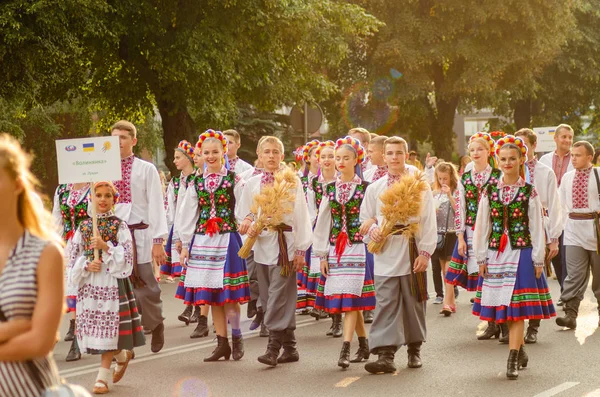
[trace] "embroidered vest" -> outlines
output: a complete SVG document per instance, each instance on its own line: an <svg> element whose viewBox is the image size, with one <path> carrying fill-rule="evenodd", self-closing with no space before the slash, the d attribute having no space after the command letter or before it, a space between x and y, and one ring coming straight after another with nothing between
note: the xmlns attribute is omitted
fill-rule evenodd
<svg viewBox="0 0 600 397"><path fill-rule="evenodd" d="M122 220L113 215L105 218L98 218L98 230L99 234L105 242L110 242L114 245L118 245L118 238L117 238L119 227L122 221ZM80 229L82 235L84 247L83 253L88 261L92 261L94 258L94 253L91 247L91 239L93 235L92 219L89 218L81 222ZM102 258L102 250L100 250L100 258Z"/></svg>
<svg viewBox="0 0 600 397"><path fill-rule="evenodd" d="M495 185L487 185L486 189L490 203L490 216L492 224L492 230L489 239L489 249L497 251L500 245L500 240L505 228L508 230L508 237L512 249L517 249L532 248L531 237L529 229L528 206L529 201L532 191L532 185L527 184L518 190L514 199L507 205L503 204L500 197L500 189Z"/></svg>
<svg viewBox="0 0 600 397"><path fill-rule="evenodd" d="M318 212L323 196L325 192L324 189L323 184L322 184L318 182L318 178L317 177L312 179L312 188L314 192L315 196L315 200L317 212Z"/></svg>
<svg viewBox="0 0 600 397"><path fill-rule="evenodd" d="M309 179L308 174L307 176L303 176L300 178L305 196L306 196L308 187L309 185Z"/></svg>
<svg viewBox="0 0 600 397"><path fill-rule="evenodd" d="M205 180L203 176L199 174L192 182L197 192L198 196L199 217L196 225L195 234L205 235L206 222L211 218L211 213L212 203L214 203L216 217L223 219L219 224L220 234L236 232L237 228L235 218L235 198L234 194L235 178L235 173L229 170L226 175L221 178L220 184L214 192L210 193L205 187Z"/></svg>
<svg viewBox="0 0 600 397"><path fill-rule="evenodd" d="M465 219L465 225L473 227L475 224L480 195L480 189L473 183L472 176L472 170L463 174L461 180L465 190L465 206L466 210ZM481 190L485 189L487 185L496 185L500 179L501 171L494 168L488 180L481 189Z"/></svg>
<svg viewBox="0 0 600 397"><path fill-rule="evenodd" d="M361 184L357 185L352 197L348 201L344 206L336 200L336 183L331 183L326 186L326 191L330 201L329 202L331 208L332 222L332 226L330 234L330 244L335 246L338 235L342 232L344 221L346 225L346 231L348 235L348 240L354 243L361 243L363 237L359 232L361 223L359 218L360 208L366 188L370 184L364 180Z"/></svg>
<svg viewBox="0 0 600 397"><path fill-rule="evenodd" d="M87 213L89 198L89 193L85 192L85 198L78 203L73 207L68 206L68 200L70 192L67 184L59 185L58 192L58 197L60 210L63 223L63 230L62 237L65 241L71 238L83 220L89 217Z"/></svg>

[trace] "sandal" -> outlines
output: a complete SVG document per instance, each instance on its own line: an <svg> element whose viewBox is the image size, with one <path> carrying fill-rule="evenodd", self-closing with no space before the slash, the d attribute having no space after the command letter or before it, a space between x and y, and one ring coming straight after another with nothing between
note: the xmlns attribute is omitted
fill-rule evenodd
<svg viewBox="0 0 600 397"><path fill-rule="evenodd" d="M119 362L117 361L115 369L113 373L113 383L118 383L122 378L123 377L128 366L129 361L132 359L133 355L132 351L128 350L126 350L126 354L127 358L125 362Z"/></svg>
<svg viewBox="0 0 600 397"><path fill-rule="evenodd" d="M92 391L94 395L95 394L105 394L109 392L108 386L106 381L101 380L96 380Z"/></svg>
<svg viewBox="0 0 600 397"><path fill-rule="evenodd" d="M451 306L447 305L444 305L443 309L440 312L440 314L442 314L447 317L448 317L453 313L452 310Z"/></svg>
<svg viewBox="0 0 600 397"><path fill-rule="evenodd" d="M449 305L450 309L452 312L452 313L456 313L456 306L454 305Z"/></svg>

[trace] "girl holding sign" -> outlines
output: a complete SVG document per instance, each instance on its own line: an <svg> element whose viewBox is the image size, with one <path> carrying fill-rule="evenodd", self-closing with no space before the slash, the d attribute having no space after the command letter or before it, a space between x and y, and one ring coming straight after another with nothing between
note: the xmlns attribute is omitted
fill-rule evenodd
<svg viewBox="0 0 600 397"><path fill-rule="evenodd" d="M112 377L113 384L120 381L133 355L132 349L145 344L141 321L131 283L129 279L133 269L133 246L131 234L126 223L117 217L113 210L118 198L117 190L111 182L97 182L94 186L94 197L98 230L94 233L93 220L87 219L81 223L73 238L70 260L72 268L70 281L79 287L77 301L77 339L80 347L85 353L101 355L101 366L93 388L95 394L107 393L112 359L115 357L117 364ZM94 253L95 249L100 252L96 260Z"/></svg>

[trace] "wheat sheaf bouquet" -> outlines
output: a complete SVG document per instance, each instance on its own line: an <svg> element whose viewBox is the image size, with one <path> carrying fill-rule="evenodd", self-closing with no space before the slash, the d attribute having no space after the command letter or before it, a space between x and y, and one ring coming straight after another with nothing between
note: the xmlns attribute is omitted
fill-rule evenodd
<svg viewBox="0 0 600 397"><path fill-rule="evenodd" d="M258 236L264 228L271 229L283 223L285 216L293 212L296 195L296 187L298 182L298 178L295 172L287 167L277 172L274 177L274 181L273 185L263 187L260 193L255 196L250 212L257 218L251 227L256 232L256 236L247 238L237 254L244 259L248 257L256 241Z"/></svg>
<svg viewBox="0 0 600 397"><path fill-rule="evenodd" d="M409 218L419 217L422 206L422 192L428 189L428 185L422 172L414 173L416 174L403 176L401 180L395 183L380 195L380 199L382 202L381 212L383 217L383 221L380 228L383 238L380 242L376 242L372 241L368 243L367 248L372 254L379 254L385 245L388 236L397 234L401 234L408 238L414 237L419 229L419 224L415 223L409 224ZM397 228L396 225L407 225L402 228Z"/></svg>

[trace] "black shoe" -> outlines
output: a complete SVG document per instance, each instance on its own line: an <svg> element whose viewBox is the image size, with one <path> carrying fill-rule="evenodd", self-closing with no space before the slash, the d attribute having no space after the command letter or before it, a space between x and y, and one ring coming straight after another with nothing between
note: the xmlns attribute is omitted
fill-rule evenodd
<svg viewBox="0 0 600 397"><path fill-rule="evenodd" d="M395 348L382 348L380 351L378 360L374 362L370 362L365 365L365 370L373 374L386 373L393 373L397 370L394 362Z"/></svg>
<svg viewBox="0 0 600 397"><path fill-rule="evenodd" d="M564 304L564 303L560 297L556 304L556 306L563 306Z"/></svg>
<svg viewBox="0 0 600 397"><path fill-rule="evenodd" d="M265 325L263 320L260 325L259 337L269 337L269 331Z"/></svg>
<svg viewBox="0 0 600 397"><path fill-rule="evenodd" d="M192 333L190 334L190 338L194 339L208 336L209 332L209 329L207 325L207 317L202 315L200 315L197 326L196 327Z"/></svg>
<svg viewBox="0 0 600 397"><path fill-rule="evenodd" d="M273 367L277 365L278 361L279 352L281 348L284 335L286 331L272 331L269 336L269 340L266 351L264 355L258 357L259 362Z"/></svg>
<svg viewBox="0 0 600 397"><path fill-rule="evenodd" d="M331 336L333 335L334 323L335 323L334 318L335 315L331 315L332 321L331 325L329 329L326 333L326 336Z"/></svg>
<svg viewBox="0 0 600 397"><path fill-rule="evenodd" d="M187 305L183 312L178 316L178 320L184 322L187 327L190 323L193 309L192 305Z"/></svg>
<svg viewBox="0 0 600 397"><path fill-rule="evenodd" d="M280 357L276 360L278 364L295 362L299 361L299 354L296 348L296 341L295 334L294 330L287 329L284 334L282 344L283 348L283 352Z"/></svg>
<svg viewBox="0 0 600 397"><path fill-rule="evenodd" d="M526 344L533 344L537 342L537 337L540 321L541 320L529 320L529 324L526 332L525 341Z"/></svg>
<svg viewBox="0 0 600 397"><path fill-rule="evenodd" d="M459 290L457 286L454 286L454 292L455 298L458 298L459 296Z"/></svg>
<svg viewBox="0 0 600 397"><path fill-rule="evenodd" d="M364 323L366 324L370 324L374 321L373 320L374 315L372 310L365 310L364 312L363 310Z"/></svg>
<svg viewBox="0 0 600 397"><path fill-rule="evenodd" d="M68 362L77 361L81 359L81 354L76 337L72 341L72 343L68 353L66 357L66 361Z"/></svg>
<svg viewBox="0 0 600 397"><path fill-rule="evenodd" d="M194 308L194 312L190 318L190 323L197 323L201 314L201 310L200 306L195 306Z"/></svg>
<svg viewBox="0 0 600 397"><path fill-rule="evenodd" d="M244 355L244 345L242 336L241 335L239 336L232 336L232 355L234 360L237 361L241 359Z"/></svg>
<svg viewBox="0 0 600 397"><path fill-rule="evenodd" d="M519 350L518 357L518 367L519 369L524 368L526 368L528 364L528 356L524 349L524 346L522 345Z"/></svg>
<svg viewBox="0 0 600 397"><path fill-rule="evenodd" d="M354 358L349 362L354 363L362 362L364 360L368 360L370 356L370 352L367 338L365 337L358 337L359 344L359 348L356 353Z"/></svg>
<svg viewBox="0 0 600 397"><path fill-rule="evenodd" d="M64 338L64 341L73 341L75 338L75 319L71 319L70 322L69 329L67 333Z"/></svg>
<svg viewBox="0 0 600 397"><path fill-rule="evenodd" d="M222 357L224 357L226 361L230 358L232 351L228 341L227 337L222 337L217 335L217 346L210 357L204 358L203 362L209 362L218 361Z"/></svg>
<svg viewBox="0 0 600 397"><path fill-rule="evenodd" d="M260 326L264 319L264 313L262 309L263 308L258 308L255 316L249 327L250 330L254 330L258 328Z"/></svg>
<svg viewBox="0 0 600 397"><path fill-rule="evenodd" d="M151 350L154 354L158 352L163 348L164 344L164 323L161 322L153 331L152 329Z"/></svg>
<svg viewBox="0 0 600 397"><path fill-rule="evenodd" d="M408 356L408 362L407 364L409 368L422 368L422 362L420 356L420 349L423 342L418 342L416 343L409 343L407 352Z"/></svg>
<svg viewBox="0 0 600 397"><path fill-rule="evenodd" d="M576 329L577 325L576 317L569 316L568 312L564 317L557 317L556 320L556 324L562 327L566 327L570 329Z"/></svg>
<svg viewBox="0 0 600 397"><path fill-rule="evenodd" d="M247 307L247 317L249 318L253 318L257 313L257 301L255 300L250 300Z"/></svg>
<svg viewBox="0 0 600 397"><path fill-rule="evenodd" d="M332 336L335 338L341 337L343 335L342 316L341 314L337 314L333 316L333 323Z"/></svg>
<svg viewBox="0 0 600 397"><path fill-rule="evenodd" d="M470 303L473 304L474 304L475 300L475 298L470 298Z"/></svg>
<svg viewBox="0 0 600 397"><path fill-rule="evenodd" d="M316 319L317 321L321 319L324 319L328 317L328 315L325 311L313 308L313 309L310 313L310 315Z"/></svg>
<svg viewBox="0 0 600 397"><path fill-rule="evenodd" d="M517 379L519 374L518 371L518 360L519 350L512 349L511 351L510 349L509 356L507 362L507 370L506 375L508 379L515 380Z"/></svg>
<svg viewBox="0 0 600 397"><path fill-rule="evenodd" d="M342 348L340 354L338 362L338 366L344 369L348 368L350 365L350 342L343 342Z"/></svg>
<svg viewBox="0 0 600 397"><path fill-rule="evenodd" d="M500 329L496 323L492 322L488 322L488 326L484 332L481 335L477 336L478 341L479 340L488 340L494 337L498 338L500 334Z"/></svg>
<svg viewBox="0 0 600 397"><path fill-rule="evenodd" d="M502 323L498 325L501 331L501 336L499 339L499 343L504 344L508 344L509 342L509 329L507 323Z"/></svg>

